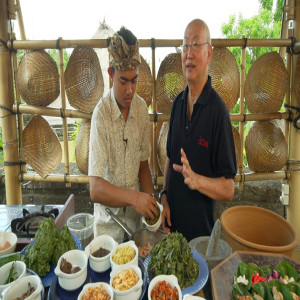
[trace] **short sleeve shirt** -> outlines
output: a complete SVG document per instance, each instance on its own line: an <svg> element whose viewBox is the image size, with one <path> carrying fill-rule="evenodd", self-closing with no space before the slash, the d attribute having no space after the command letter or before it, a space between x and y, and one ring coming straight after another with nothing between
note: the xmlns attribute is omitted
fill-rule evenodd
<svg viewBox="0 0 300 300"><path fill-rule="evenodd" d="M89 176L98 176L108 181L112 184L118 187L133 190L138 190L139 186L139 179L138 177L140 162L148 159L150 155L149 130L149 116L147 106L144 100L136 94L132 101L127 120L125 121L115 99L113 88L104 96L100 99L93 112L91 122L89 156ZM95 236L102 234L107 234L113 236L118 242L122 241L124 235L124 231L111 218L105 211L105 206L99 203L94 203L95 231ZM110 208L114 213L126 223L131 230L135 231L140 224L140 218L134 209L130 206L123 208Z"/></svg>
<svg viewBox="0 0 300 300"><path fill-rule="evenodd" d="M180 149L183 148L187 156L191 167L194 172L208 177L215 178L223 176L226 178L234 178L237 170L233 134L229 114L227 110L226 105L211 85L211 79L209 76L207 82L200 96L194 105L191 121L189 123L187 112L187 103L188 87L176 97L173 103L170 120L170 124L167 143L167 153L170 163L168 182L168 200L171 212L172 231L179 231L189 240L201 236L210 236L214 222L214 216L215 200L210 198L196 190L190 190L184 182L182 174L173 170L173 163L182 165Z"/></svg>

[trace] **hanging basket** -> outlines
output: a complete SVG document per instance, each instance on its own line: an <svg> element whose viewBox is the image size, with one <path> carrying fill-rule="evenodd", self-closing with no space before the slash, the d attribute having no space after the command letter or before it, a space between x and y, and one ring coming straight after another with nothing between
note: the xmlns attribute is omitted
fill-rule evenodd
<svg viewBox="0 0 300 300"><path fill-rule="evenodd" d="M77 46L72 53L65 71L65 89L70 105L80 111L87 113L91 113L103 94L104 87L103 78L98 57L94 49L88 46Z"/></svg>
<svg viewBox="0 0 300 300"><path fill-rule="evenodd" d="M218 93L221 97L225 103L229 112L231 112L235 105L239 97L240 85L240 76L238 66L235 58L233 54L226 48L214 48L213 51L211 60L209 64L208 72L212 79L212 86Z"/></svg>
<svg viewBox="0 0 300 300"><path fill-rule="evenodd" d="M161 128L159 133L158 146L158 150L157 154L158 158L158 164L163 175L164 173L164 169L167 158L167 149L166 151L167 143L167 139L169 128L169 122L164 122Z"/></svg>
<svg viewBox="0 0 300 300"><path fill-rule="evenodd" d="M253 123L253 124L247 135L245 143L245 147L249 168L251 170L255 172L270 172L282 169L285 165L287 161L287 144L284 136L279 126L273 121L257 121Z"/></svg>
<svg viewBox="0 0 300 300"><path fill-rule="evenodd" d="M288 86L288 73L281 57L277 52L274 51L269 53L265 53L252 64L247 76L245 86L245 98L247 106L252 113L271 113L280 111Z"/></svg>
<svg viewBox="0 0 300 300"><path fill-rule="evenodd" d="M88 175L88 168L89 148L90 128L91 124L91 120L89 119L83 119L76 139L75 154L76 159L76 163L80 172L83 174Z"/></svg>
<svg viewBox="0 0 300 300"><path fill-rule="evenodd" d="M56 63L46 51L42 50L30 50L25 53L20 62L16 77L16 84L22 98L28 105L41 106L46 107L58 98L60 92L59 76Z"/></svg>
<svg viewBox="0 0 300 300"><path fill-rule="evenodd" d="M37 115L32 118L24 129L22 135L23 154L26 162L39 174L44 178L46 178L48 174L54 171L60 163L62 159L62 150L57 134L53 130L48 123L43 117Z"/></svg>
<svg viewBox="0 0 300 300"><path fill-rule="evenodd" d="M174 100L178 93L184 90L186 86L186 81L183 74L182 70L181 55L180 53L172 53L167 55L160 65L157 77L156 84L156 91L157 111L160 112L169 114L171 110L173 100Z"/></svg>
<svg viewBox="0 0 300 300"><path fill-rule="evenodd" d="M150 68L145 59L141 56L141 64L139 68L139 72L138 81L136 88L136 93L143 98L146 102L147 106L151 105L152 99L152 77Z"/></svg>

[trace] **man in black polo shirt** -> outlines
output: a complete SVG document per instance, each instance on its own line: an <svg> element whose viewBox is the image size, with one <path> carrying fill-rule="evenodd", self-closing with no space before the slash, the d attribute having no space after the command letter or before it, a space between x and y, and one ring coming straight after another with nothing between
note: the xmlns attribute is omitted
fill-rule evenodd
<svg viewBox="0 0 300 300"><path fill-rule="evenodd" d="M182 48L182 67L187 83L186 89L175 98L172 108L167 144L167 159L165 167L164 188L160 193L163 206L163 230L181 232L189 241L197 236L210 236L214 223L214 212L216 200L224 200L231 201L234 194L234 178L236 174L236 160L233 135L229 114L225 104L211 85L211 79L208 73L208 65L212 55L212 49L209 29L204 21L197 19L189 23L185 30Z"/></svg>

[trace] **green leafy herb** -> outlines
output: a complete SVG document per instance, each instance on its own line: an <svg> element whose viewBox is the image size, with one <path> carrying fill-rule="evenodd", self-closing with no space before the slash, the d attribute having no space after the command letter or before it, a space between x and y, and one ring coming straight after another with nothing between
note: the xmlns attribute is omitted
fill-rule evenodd
<svg viewBox="0 0 300 300"><path fill-rule="evenodd" d="M61 232L57 229L53 218L48 218L39 224L39 226L35 236L35 245L30 245L26 248L25 255L21 258L26 264L26 266L34 271L41 276L45 276L50 270L50 263L56 265L60 256L64 253L72 249L76 249L76 244L66 225L64 225Z"/></svg>
<svg viewBox="0 0 300 300"><path fill-rule="evenodd" d="M9 273L8 277L5 282L4 284L6 284L10 283L14 281L18 278L18 274L15 270L14 272L15 263L12 263L12 265L9 271Z"/></svg>
<svg viewBox="0 0 300 300"><path fill-rule="evenodd" d="M199 264L194 258L191 250L186 239L184 238L182 234L176 232L165 235L161 242L155 245L150 252L150 259L148 267L148 270L152 278L158 275L163 274L169 275L171 274L175 275L178 279L179 286L183 289L191 285L195 282L198 275L199 268Z"/></svg>

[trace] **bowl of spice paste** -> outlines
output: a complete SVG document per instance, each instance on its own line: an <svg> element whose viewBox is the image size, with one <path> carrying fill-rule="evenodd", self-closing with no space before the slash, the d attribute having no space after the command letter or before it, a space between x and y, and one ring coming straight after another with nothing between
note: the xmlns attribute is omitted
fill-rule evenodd
<svg viewBox="0 0 300 300"><path fill-rule="evenodd" d="M86 246L85 251L89 258L89 263L92 270L99 273L107 271L111 266L110 259L110 253L114 247L118 245L118 243L111 237L107 235L100 235L94 239Z"/></svg>

